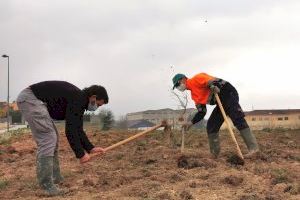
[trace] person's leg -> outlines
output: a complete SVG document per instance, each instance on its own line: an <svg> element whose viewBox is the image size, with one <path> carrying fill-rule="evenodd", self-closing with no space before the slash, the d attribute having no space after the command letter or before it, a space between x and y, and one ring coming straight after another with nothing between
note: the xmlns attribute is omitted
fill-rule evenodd
<svg viewBox="0 0 300 200"><path fill-rule="evenodd" d="M220 152L220 148L219 133L218 133L220 128L224 121L223 117L222 117L220 109L217 107L215 107L207 123L207 130L209 145L211 154L216 158L217 158Z"/></svg>
<svg viewBox="0 0 300 200"><path fill-rule="evenodd" d="M37 176L39 184L48 194L52 196L61 194L62 191L55 186L53 182L53 163L54 153L57 142L57 136L54 128L52 122L52 120L44 103L35 97L30 89L25 89L19 94L17 101L18 106L25 119L28 123L31 129L33 137L38 146L37 155Z"/></svg>
<svg viewBox="0 0 300 200"><path fill-rule="evenodd" d="M245 119L245 115L239 103L239 99L238 94L234 89L228 96L226 100L223 102L226 102L224 108L226 112L231 119L235 127L239 130L240 134L248 149L249 153L246 157L250 155L259 151L258 145L255 136L251 131L246 120Z"/></svg>
<svg viewBox="0 0 300 200"><path fill-rule="evenodd" d="M56 134L57 136L57 140L56 147L54 152L53 167L53 180L55 184L57 184L63 181L64 179L62 175L61 176L60 165L58 153L59 139L59 133L53 121L53 126L55 129Z"/></svg>

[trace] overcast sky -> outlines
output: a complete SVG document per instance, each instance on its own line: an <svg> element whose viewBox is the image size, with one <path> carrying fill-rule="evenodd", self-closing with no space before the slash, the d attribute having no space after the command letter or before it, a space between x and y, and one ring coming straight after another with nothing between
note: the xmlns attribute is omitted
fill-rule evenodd
<svg viewBox="0 0 300 200"><path fill-rule="evenodd" d="M105 107L111 109L118 116L129 112L165 108L177 108L177 104L173 99L170 92L172 76L176 73L183 73L190 77L200 72L204 72L231 82L239 91L241 104L244 110L261 109L300 108L299 68L300 64L300 0L185 0L112 0L108 1L92 0L0 0L0 54L9 54L11 63L11 101L15 99L20 91L31 84L46 80L66 80L81 88L94 84L105 85L111 101ZM0 100L6 101L7 89L7 64L5 59L0 59ZM194 105L190 100L190 108Z"/></svg>

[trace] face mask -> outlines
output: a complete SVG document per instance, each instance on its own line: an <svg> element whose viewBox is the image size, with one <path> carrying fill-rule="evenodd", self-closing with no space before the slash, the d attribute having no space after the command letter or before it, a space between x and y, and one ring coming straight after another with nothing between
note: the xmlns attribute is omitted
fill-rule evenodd
<svg viewBox="0 0 300 200"><path fill-rule="evenodd" d="M182 92L186 90L186 85L182 83L177 87L178 90Z"/></svg>
<svg viewBox="0 0 300 200"><path fill-rule="evenodd" d="M96 103L97 102L89 102L88 106L88 110L91 111L95 111L98 107Z"/></svg>

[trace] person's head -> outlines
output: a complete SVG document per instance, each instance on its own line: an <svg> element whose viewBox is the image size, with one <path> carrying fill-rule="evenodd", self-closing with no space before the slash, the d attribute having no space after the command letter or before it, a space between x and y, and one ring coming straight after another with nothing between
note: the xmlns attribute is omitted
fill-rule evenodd
<svg viewBox="0 0 300 200"><path fill-rule="evenodd" d="M107 104L109 99L108 96L106 89L102 86L98 85L92 85L92 86L85 88L82 90L87 96L89 100L88 109L88 110L92 111L96 110L96 109L104 104Z"/></svg>
<svg viewBox="0 0 300 200"><path fill-rule="evenodd" d="M177 74L173 77L172 82L173 80L173 89L175 89L175 88L181 91L184 91L186 88L186 83L187 77L183 74Z"/></svg>

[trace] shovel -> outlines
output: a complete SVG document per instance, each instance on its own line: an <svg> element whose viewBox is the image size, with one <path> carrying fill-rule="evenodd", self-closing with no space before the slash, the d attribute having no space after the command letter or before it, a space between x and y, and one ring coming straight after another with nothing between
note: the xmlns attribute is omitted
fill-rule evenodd
<svg viewBox="0 0 300 200"><path fill-rule="evenodd" d="M220 99L218 94L216 93L214 93L215 97L217 101L217 103L220 109L227 127L232 139L234 142L235 143L237 152L239 157L243 160L244 160L244 158L241 151L234 134L229 122L226 114Z"/></svg>

